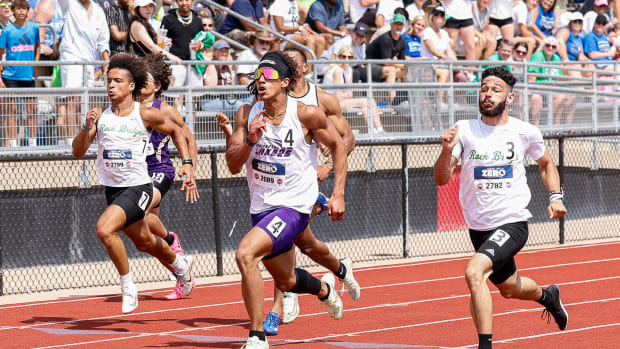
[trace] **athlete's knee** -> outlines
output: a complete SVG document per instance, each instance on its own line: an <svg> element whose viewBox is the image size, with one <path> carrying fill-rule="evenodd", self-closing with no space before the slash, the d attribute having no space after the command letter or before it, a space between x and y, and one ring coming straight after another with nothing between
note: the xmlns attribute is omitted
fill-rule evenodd
<svg viewBox="0 0 620 349"><path fill-rule="evenodd" d="M96 232L98 237L102 243L106 244L109 240L113 238L116 233L113 229L109 229L107 225L100 222L98 222L96 226Z"/></svg>
<svg viewBox="0 0 620 349"><path fill-rule="evenodd" d="M149 236L145 238L134 242L136 249L141 252L148 252L152 251L155 247L157 241L153 236Z"/></svg>
<svg viewBox="0 0 620 349"><path fill-rule="evenodd" d="M485 281L484 276L484 271L477 266L473 265L467 265L465 272L465 278L470 289L476 288L480 286Z"/></svg>
<svg viewBox="0 0 620 349"><path fill-rule="evenodd" d="M517 289L516 285L505 285L501 287L498 287L501 295L503 298L507 298L507 299L511 298L515 298L519 293L518 289Z"/></svg>
<svg viewBox="0 0 620 349"><path fill-rule="evenodd" d="M282 280L274 280L275 286L277 289L283 292L286 292L294 288L296 284L296 278L294 273L292 273L289 278Z"/></svg>
<svg viewBox="0 0 620 349"><path fill-rule="evenodd" d="M242 274L253 264L253 262L255 259L253 254L249 248L245 248L241 246L237 249L235 255L236 262L239 269Z"/></svg>
<svg viewBox="0 0 620 349"><path fill-rule="evenodd" d="M288 291L300 294L312 294L317 295L321 290L321 281L310 274L305 270L298 268L294 268L294 281L293 285L285 290L281 289L283 291Z"/></svg>

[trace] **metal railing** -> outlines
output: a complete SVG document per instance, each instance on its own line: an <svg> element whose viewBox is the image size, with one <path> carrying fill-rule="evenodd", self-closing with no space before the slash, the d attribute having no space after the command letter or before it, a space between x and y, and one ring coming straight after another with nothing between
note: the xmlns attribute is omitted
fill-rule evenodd
<svg viewBox="0 0 620 349"><path fill-rule="evenodd" d="M436 82L434 71L438 69L480 71L481 65L506 64L484 61L472 62L450 61L401 61L408 73L408 81L391 84L374 82L337 85L320 85L325 89L335 93L350 92L353 96L340 98L344 115L351 125L358 139L383 139L438 136L440 132L461 119L476 117L478 113L477 97L479 84L474 82L460 83L451 81L445 84ZM70 152L67 140L77 133L86 111L93 107L108 105L103 81L98 82L101 87L86 87L86 80L82 89L45 88L0 90L0 112L3 123L0 129L0 156L21 152L36 153L57 153ZM620 127L618 101L619 93L615 91L615 82L608 77L619 73L590 69L570 68L591 75L587 78L572 78L551 83L518 83L515 88L516 100L510 107L510 115L532 121L532 100L540 100L541 104L536 119L544 132L579 132L616 130ZM181 111L189 128L193 131L200 144L223 144L224 138L218 127L214 114L220 111L226 113L233 122L237 108L242 104L251 102L252 98L244 86L187 86L173 87L164 95L170 104L174 104L174 96L181 94L185 96ZM82 65L85 72L88 65L104 65L106 61L91 62L5 62L14 65ZM368 65L369 75L372 65L386 63L382 60L346 61L319 60L310 62L315 65L347 63L351 65L361 63ZM525 63L512 63L515 69L522 67L521 80L525 81L534 74L526 72L528 66L542 66ZM571 96L573 100L570 105L556 106L552 101L560 94ZM229 61L188 61L183 63L188 70L197 64L231 64ZM376 133L373 115L379 112L379 120L383 123L385 132ZM9 136L16 135L17 147L9 147ZM28 146L28 138L36 138L37 147ZM233 64L257 64L250 61L235 61ZM357 99L360 104L351 106L350 99ZM560 69L567 68L563 65L553 67ZM29 104L36 108L25 108Z"/></svg>

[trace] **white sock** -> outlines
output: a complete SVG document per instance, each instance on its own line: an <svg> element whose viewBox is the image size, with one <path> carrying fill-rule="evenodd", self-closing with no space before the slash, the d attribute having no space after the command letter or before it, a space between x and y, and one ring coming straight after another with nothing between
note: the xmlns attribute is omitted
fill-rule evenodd
<svg viewBox="0 0 620 349"><path fill-rule="evenodd" d="M17 147L17 140L15 139L10 139L9 142L9 146L12 147Z"/></svg>
<svg viewBox="0 0 620 349"><path fill-rule="evenodd" d="M132 272L128 272L128 273L124 275L120 275L120 283L122 288L129 285L134 284L132 276Z"/></svg>
<svg viewBox="0 0 620 349"><path fill-rule="evenodd" d="M187 270L188 265L184 257L177 254L175 259L173 263L171 265L175 270L176 273L184 275Z"/></svg>
<svg viewBox="0 0 620 349"><path fill-rule="evenodd" d="M29 146L36 146L37 144L37 139L36 137L34 138L29 138L28 141Z"/></svg>

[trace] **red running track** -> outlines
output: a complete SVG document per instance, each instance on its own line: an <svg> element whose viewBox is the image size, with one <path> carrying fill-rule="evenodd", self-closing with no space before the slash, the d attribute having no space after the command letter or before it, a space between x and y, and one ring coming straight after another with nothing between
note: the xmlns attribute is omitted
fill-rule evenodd
<svg viewBox="0 0 620 349"><path fill-rule="evenodd" d="M362 288L360 301L353 302L346 293L343 297L345 311L341 321L332 320L315 297L304 295L299 297L302 313L294 323L280 326L280 335L268 338L272 347L307 348L477 348L477 336L469 312L469 295L463 277L467 257L462 257L357 268L354 273ZM238 348L245 342L248 332L248 318L243 304L239 282L199 285L188 298L167 302L163 297L170 289L140 292L140 305L133 314L120 314L120 295L74 298L0 306L0 348ZM534 302L503 299L494 288L494 348L619 348L620 337L620 241L521 251L516 260L522 275L531 277L543 286L553 283L560 285L563 302L569 314L568 328L560 332L553 321L549 324L541 319L542 307ZM265 280L266 294L270 294L273 286L272 280ZM266 309L271 306L271 300L266 300Z"/></svg>

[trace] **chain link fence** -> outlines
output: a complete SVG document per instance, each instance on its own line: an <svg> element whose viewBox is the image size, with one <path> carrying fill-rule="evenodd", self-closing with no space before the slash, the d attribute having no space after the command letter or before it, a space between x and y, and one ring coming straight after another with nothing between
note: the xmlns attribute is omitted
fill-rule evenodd
<svg viewBox="0 0 620 349"><path fill-rule="evenodd" d="M0 230L2 295L61 289L118 284L118 276L95 232L95 222L106 206L102 187L98 185L94 157L77 160L67 155L21 155L4 158L0 165ZM311 224L314 235L328 245L333 254L339 258L350 257L356 262L439 255L472 251L460 210L457 182L439 188L434 184L432 166L440 151L439 142L435 139L361 140L350 155L346 192L347 213L343 222L331 222L325 214L316 217ZM549 221L546 209L548 194L541 181L536 162L530 161L527 170L532 195L529 246L620 237L620 207L616 204L620 191L619 133L582 135L550 136L546 141L551 154L559 168L566 191L568 213L562 221ZM200 150L197 171L200 200L195 204L186 203L178 181L169 192L161 205L161 218L167 228L178 233L186 252L196 257L194 272L199 277L238 273L233 254L239 241L251 227L249 215L249 194L244 172L233 176L227 169L222 148L202 146ZM122 234L134 276L137 282L162 281L170 278L169 272L154 258L138 252L130 241ZM332 176L319 186L321 191L330 194L334 182ZM315 265L306 257L298 254L298 265L303 266ZM174 165L180 166L179 158Z"/></svg>

